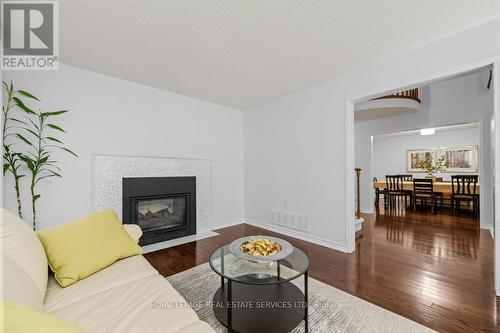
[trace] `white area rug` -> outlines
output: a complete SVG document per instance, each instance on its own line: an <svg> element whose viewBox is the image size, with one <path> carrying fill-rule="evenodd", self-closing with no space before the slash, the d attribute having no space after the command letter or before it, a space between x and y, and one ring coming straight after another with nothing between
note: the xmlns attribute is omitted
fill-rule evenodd
<svg viewBox="0 0 500 333"><path fill-rule="evenodd" d="M433 332L433 331L417 323L349 294L309 277L309 322L310 332L318 333L329 332L375 332L379 333L392 332ZM214 293L220 286L220 276L215 274L207 263L166 278L195 310L199 317L210 325L218 332L226 332L225 328L216 319L210 306ZM303 289L303 277L293 281L299 288ZM303 323L292 332L304 332Z"/></svg>

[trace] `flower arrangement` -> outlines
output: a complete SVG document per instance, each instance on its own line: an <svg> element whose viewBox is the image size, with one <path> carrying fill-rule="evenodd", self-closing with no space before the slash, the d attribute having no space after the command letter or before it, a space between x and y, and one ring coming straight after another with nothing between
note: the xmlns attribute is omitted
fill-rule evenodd
<svg viewBox="0 0 500 333"><path fill-rule="evenodd" d="M418 167L426 171L428 177L433 178L434 178L433 174L437 172L444 172L448 166L448 161L447 161L445 156L443 155L435 162L437 163L433 163L433 157L431 156L427 157L425 160L421 161L418 163Z"/></svg>

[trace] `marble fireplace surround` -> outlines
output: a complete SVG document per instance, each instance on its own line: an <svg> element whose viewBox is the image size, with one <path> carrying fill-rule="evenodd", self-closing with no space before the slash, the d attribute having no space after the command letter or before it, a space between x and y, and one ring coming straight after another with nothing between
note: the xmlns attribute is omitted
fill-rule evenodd
<svg viewBox="0 0 500 333"><path fill-rule="evenodd" d="M212 162L208 159L176 158L166 157L131 156L107 155L94 154L92 158L93 184L93 193L92 207L94 211L112 208L121 219L122 213L122 177L159 177L196 176L197 234L164 242L143 246L145 253L191 241L216 235L212 230Z"/></svg>

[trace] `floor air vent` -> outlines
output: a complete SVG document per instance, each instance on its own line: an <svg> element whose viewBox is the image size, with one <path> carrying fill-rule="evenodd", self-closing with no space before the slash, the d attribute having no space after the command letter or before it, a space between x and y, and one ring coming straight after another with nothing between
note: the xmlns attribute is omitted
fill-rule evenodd
<svg viewBox="0 0 500 333"><path fill-rule="evenodd" d="M275 210L271 210L271 221L276 224L282 226L299 230L309 232L309 216L301 214L285 211Z"/></svg>

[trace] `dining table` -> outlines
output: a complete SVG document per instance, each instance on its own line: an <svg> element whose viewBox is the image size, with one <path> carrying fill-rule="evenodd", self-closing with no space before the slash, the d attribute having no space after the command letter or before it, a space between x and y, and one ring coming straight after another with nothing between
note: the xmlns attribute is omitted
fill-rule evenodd
<svg viewBox="0 0 500 333"><path fill-rule="evenodd" d="M452 181L437 181L433 183L433 192L439 192L443 193L443 198L450 199L452 195ZM379 202L379 191L388 187L385 181L373 181L373 187L376 191L376 204L380 203ZM406 190L413 191L413 181L402 181L403 186L402 190ZM476 194L479 194L480 185L478 182L476 185Z"/></svg>

